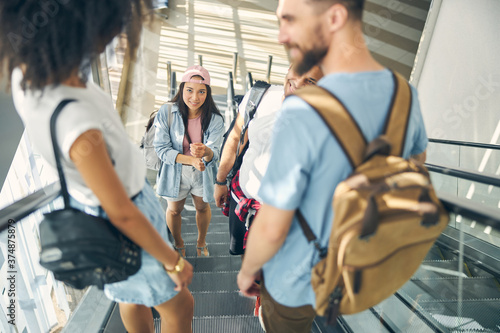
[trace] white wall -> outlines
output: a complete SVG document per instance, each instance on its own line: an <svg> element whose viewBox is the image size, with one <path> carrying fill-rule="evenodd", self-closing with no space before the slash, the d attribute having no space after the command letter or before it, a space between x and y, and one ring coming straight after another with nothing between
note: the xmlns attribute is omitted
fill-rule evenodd
<svg viewBox="0 0 500 333"><path fill-rule="evenodd" d="M429 138L500 144L500 0L434 0L426 23L411 81L419 91L421 105ZM498 176L500 172L500 151L461 147L431 143L429 147L428 162L479 171ZM459 195L494 208L500 207L500 189L489 186L444 176L432 176L437 190Z"/></svg>

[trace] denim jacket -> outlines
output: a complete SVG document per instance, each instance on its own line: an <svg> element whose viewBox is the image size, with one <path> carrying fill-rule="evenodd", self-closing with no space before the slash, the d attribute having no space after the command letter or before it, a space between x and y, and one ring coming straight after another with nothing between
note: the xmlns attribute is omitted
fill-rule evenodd
<svg viewBox="0 0 500 333"><path fill-rule="evenodd" d="M185 130L182 118L177 105L175 104L170 104L172 113L171 120L172 124L168 124L169 120L168 113L168 104L164 104L159 110L154 122L155 130L155 137L153 143L155 150L161 161L161 165L157 177L157 193L162 196L171 197L178 197L182 172L182 164L175 162L177 155L183 153L183 142ZM214 185L218 169L218 164L220 153L220 148L224 131L223 117L213 114L208 128L203 134L203 143L213 151L213 158L209 163L205 162L206 169L202 172L203 180L203 200L206 202L213 202Z"/></svg>

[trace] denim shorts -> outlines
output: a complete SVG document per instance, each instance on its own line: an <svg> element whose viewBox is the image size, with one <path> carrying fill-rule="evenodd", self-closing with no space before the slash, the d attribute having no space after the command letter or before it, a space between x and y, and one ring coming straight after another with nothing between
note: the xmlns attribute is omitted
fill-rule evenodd
<svg viewBox="0 0 500 333"><path fill-rule="evenodd" d="M140 270L126 280L110 284L105 285L104 290L107 297L115 302L126 303L141 304L150 307L164 303L174 297L178 293L174 290L175 284L166 273L161 263L154 258L146 251L142 250L142 264ZM157 197L147 181L145 185L140 193L133 198L134 203L148 219L167 244L171 246L168 236L165 218L165 216ZM101 207L89 206L83 205L72 198L71 202L71 206L89 214L107 218L107 215Z"/></svg>
<svg viewBox="0 0 500 333"><path fill-rule="evenodd" d="M164 197L167 201L172 202L179 201L185 199L190 192L193 196L203 197L203 175L201 171L197 170L194 166L188 165L182 165L182 174L178 196L176 198L168 197Z"/></svg>

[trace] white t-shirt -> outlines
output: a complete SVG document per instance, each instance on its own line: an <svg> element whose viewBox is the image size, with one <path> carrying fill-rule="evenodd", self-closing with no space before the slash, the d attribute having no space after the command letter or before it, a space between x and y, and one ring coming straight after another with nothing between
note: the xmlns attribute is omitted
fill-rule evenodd
<svg viewBox="0 0 500 333"><path fill-rule="evenodd" d="M100 205L98 199L85 184L74 164L69 157L69 151L75 140L85 132L92 129L96 129L102 132L107 148L115 169L126 190L127 194L131 197L140 192L144 185L146 172L143 156L138 146L131 141L126 132L118 114L114 109L111 97L92 82L86 82L86 88L78 88L61 85L56 87L47 86L43 92L23 91L20 86L23 74L20 69L14 69L12 76L12 93L15 106L24 123L29 138L34 150L42 156L55 170L55 162L50 134L50 118L58 104L65 99L75 99L76 101L66 105L58 117L56 124L57 140L63 154L62 164L70 195L83 204L95 206ZM81 151L83 158L87 152Z"/></svg>
<svg viewBox="0 0 500 333"><path fill-rule="evenodd" d="M275 120L282 103L284 94L284 90L283 86L272 85L266 92L263 97L252 120L250 121L248 129L249 146L243 158L242 165L240 169L240 187L247 198L252 198L261 201L257 193L260 187L261 181L266 171L269 162L270 156L271 137ZM247 102L249 97L249 93L247 93L240 104L242 106L239 111L241 115L244 115Z"/></svg>

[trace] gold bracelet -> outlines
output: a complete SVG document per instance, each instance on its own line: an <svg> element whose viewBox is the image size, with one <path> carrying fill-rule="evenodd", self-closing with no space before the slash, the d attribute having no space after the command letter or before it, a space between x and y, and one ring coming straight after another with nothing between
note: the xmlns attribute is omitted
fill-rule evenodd
<svg viewBox="0 0 500 333"><path fill-rule="evenodd" d="M177 274L183 271L184 265L185 267L185 262L182 256L179 253L179 257L176 263L176 264L172 270L168 270L164 265L164 267L167 273L172 274Z"/></svg>

